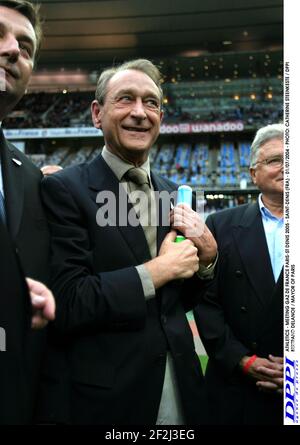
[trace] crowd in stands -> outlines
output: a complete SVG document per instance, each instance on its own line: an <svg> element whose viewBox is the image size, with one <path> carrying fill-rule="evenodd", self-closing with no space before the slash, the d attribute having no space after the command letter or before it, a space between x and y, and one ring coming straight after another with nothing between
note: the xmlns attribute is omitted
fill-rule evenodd
<svg viewBox="0 0 300 445"><path fill-rule="evenodd" d="M206 144L198 143L193 146L189 143L185 143L177 145L171 144L155 145L150 152L150 161L153 166L153 170L161 174L176 183L181 184L188 184L194 187L219 190L222 189L246 189L251 187L251 180L248 170L250 150L250 142L240 142L237 147L233 142L223 142L220 148L209 148ZM47 164L57 164L65 167L87 161L90 161L99 154L99 150L91 146L85 146L77 150L70 148L59 148L49 155L33 155L32 160L40 167Z"/></svg>
<svg viewBox="0 0 300 445"><path fill-rule="evenodd" d="M280 121L283 115L282 86L278 79L268 79L268 86L261 80L248 82L244 79L234 82L229 85L223 85L225 82L207 82L203 83L191 82L163 85L166 92L163 105L164 111L164 122L168 123L189 122L197 121L208 122L235 120L242 120L244 124L254 128ZM28 128L79 127L92 126L90 111L90 105L95 93L89 92L63 92L57 93L33 93L26 95L18 105L17 109L2 123L5 128Z"/></svg>
<svg viewBox="0 0 300 445"><path fill-rule="evenodd" d="M198 121L213 122L217 121L220 122L242 120L246 125L256 127L262 125L266 125L283 120L283 107L282 103L276 104L276 106L269 101L261 102L254 102L250 98L248 105L244 106L237 105L236 102L230 107L217 109L217 107L200 109L188 111L179 107L174 107L168 106L164 108L165 113L164 120L169 123L189 122Z"/></svg>
<svg viewBox="0 0 300 445"><path fill-rule="evenodd" d="M18 105L16 110L3 123L4 128L60 128L72 126L92 126L90 114L90 105L93 98L93 93L89 92L59 93L45 93L32 93L24 96Z"/></svg>
<svg viewBox="0 0 300 445"><path fill-rule="evenodd" d="M233 188L247 188L251 183L250 176L248 170L248 165L250 150L250 144L245 142L241 143L235 149L233 143L229 142L222 144L220 149L210 149L206 144L197 144L193 147L189 144L180 144L176 148L172 145L163 144L157 154L153 153L153 169L158 172L164 175L174 182L212 189Z"/></svg>
<svg viewBox="0 0 300 445"><path fill-rule="evenodd" d="M231 80L228 82L224 81L186 82L182 82L174 84L168 84L166 88L167 96L165 111L166 119L170 121L177 122L181 120L192 121L213 121L242 120L245 125L254 126L277 122L282 119L283 111L282 88L282 83L280 79L274 77L266 79L264 78Z"/></svg>
<svg viewBox="0 0 300 445"><path fill-rule="evenodd" d="M240 120L252 130L263 125L280 121L283 113L282 92L282 82L276 78L262 79L240 79L227 83L223 81L185 82L164 84L165 95L163 106L165 123L180 122L211 122L233 120ZM175 182L189 184L207 189L248 189L251 183L248 171L250 146L248 142L228 142L221 143L219 148L210 147L203 143L165 144L153 147L150 158L155 170ZM25 96L19 104L17 109L3 123L3 128L50 128L73 127L92 127L90 105L95 96L92 91L80 92L65 92L53 93L32 93ZM36 155L33 160L40 166L47 164L71 165L92 159L99 152L92 147L83 147L79 150L64 148L57 150L50 156Z"/></svg>

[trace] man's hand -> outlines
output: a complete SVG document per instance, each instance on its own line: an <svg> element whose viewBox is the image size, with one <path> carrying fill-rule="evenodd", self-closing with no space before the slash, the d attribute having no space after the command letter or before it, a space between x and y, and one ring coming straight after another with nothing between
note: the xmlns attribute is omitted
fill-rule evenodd
<svg viewBox="0 0 300 445"><path fill-rule="evenodd" d="M264 358L257 357L255 361L251 365L248 369L247 375L255 380L258 388L264 391L269 392L275 392L282 393L283 379L283 357L275 357L270 354L268 359ZM250 357L244 356L240 362L240 366L243 367Z"/></svg>
<svg viewBox="0 0 300 445"><path fill-rule="evenodd" d="M179 204L170 212L170 221L172 228L179 231L188 239L192 241L198 250L199 263L206 266L215 260L217 253L217 244L212 234L197 212L193 210L188 206L184 204Z"/></svg>
<svg viewBox="0 0 300 445"><path fill-rule="evenodd" d="M283 357L278 357L269 355L270 362L278 364L277 370L275 371L269 367L260 367L259 371L270 378L272 378L272 381L257 381L256 386L261 390L267 392L275 392L282 395L283 393L283 380L284 382L283 373ZM278 376L278 372L282 372L279 378Z"/></svg>
<svg viewBox="0 0 300 445"><path fill-rule="evenodd" d="M43 284L30 278L26 278L26 280L29 290L33 312L31 325L33 329L39 329L44 328L47 324L49 320L54 320L55 316L55 301L52 292Z"/></svg>
<svg viewBox="0 0 300 445"><path fill-rule="evenodd" d="M63 169L61 166L57 165L46 165L41 168L41 170L44 176L50 175L59 171Z"/></svg>
<svg viewBox="0 0 300 445"><path fill-rule="evenodd" d="M199 268L199 259L197 255L197 249L190 240L185 240L179 243L174 242L176 238L177 234L175 231L171 231L166 236L161 246L158 256L145 264L145 266L151 275L155 289L160 287L172 280L189 278L193 276L195 272L197 272Z"/></svg>

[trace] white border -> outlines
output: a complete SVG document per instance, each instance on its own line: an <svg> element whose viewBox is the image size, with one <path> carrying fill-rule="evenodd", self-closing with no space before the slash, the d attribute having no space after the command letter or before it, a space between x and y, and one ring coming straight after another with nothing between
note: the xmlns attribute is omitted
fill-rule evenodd
<svg viewBox="0 0 300 445"><path fill-rule="evenodd" d="M299 116L300 82L300 65L298 36L299 22L298 16L299 0L285 0L284 5L284 112L285 138L285 253L284 280L284 397L284 425L299 425L299 413L298 408L299 392L298 367L300 356L300 309L296 307L298 284L297 280L298 274L297 260L299 215L300 171L299 154L300 146L298 138Z"/></svg>

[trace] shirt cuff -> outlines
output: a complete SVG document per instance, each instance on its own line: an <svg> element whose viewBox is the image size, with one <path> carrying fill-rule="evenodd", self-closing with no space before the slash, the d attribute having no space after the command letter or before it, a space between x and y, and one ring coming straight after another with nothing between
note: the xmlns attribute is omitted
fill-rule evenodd
<svg viewBox="0 0 300 445"><path fill-rule="evenodd" d="M217 263L218 259L218 251L214 261L210 264L207 266L199 265L199 269L197 272L198 277L203 280L209 280L214 278L214 273L215 267Z"/></svg>
<svg viewBox="0 0 300 445"><path fill-rule="evenodd" d="M144 296L146 300L152 298L154 298L156 294L155 289L151 275L144 265L140 265L135 267L139 275L141 282L144 294Z"/></svg>

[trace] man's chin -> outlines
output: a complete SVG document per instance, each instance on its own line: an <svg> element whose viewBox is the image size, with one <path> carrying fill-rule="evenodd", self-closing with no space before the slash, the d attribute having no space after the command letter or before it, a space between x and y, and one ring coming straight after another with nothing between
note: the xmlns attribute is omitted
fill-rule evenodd
<svg viewBox="0 0 300 445"><path fill-rule="evenodd" d="M137 155L145 153L149 151L151 147L147 146L132 146L130 145L125 148L125 150L128 152L132 152L130 153L135 154Z"/></svg>
<svg viewBox="0 0 300 445"><path fill-rule="evenodd" d="M121 157L128 161L133 162L137 162L135 161L142 162L142 163L146 161L150 148L148 147L139 147L128 145L125 147L124 145L121 151L119 151L119 157L121 154Z"/></svg>
<svg viewBox="0 0 300 445"><path fill-rule="evenodd" d="M130 151L142 152L147 151L151 148L152 144L149 144L149 142L142 141L138 139L137 139L133 141L128 142L130 143L124 144L124 146L125 148Z"/></svg>
<svg viewBox="0 0 300 445"><path fill-rule="evenodd" d="M5 77L0 78L0 83L1 87L6 93L10 95L12 101L15 101L15 103L19 102L19 101L24 95L26 91L25 88L26 87L22 88L17 79L10 75L5 75Z"/></svg>

